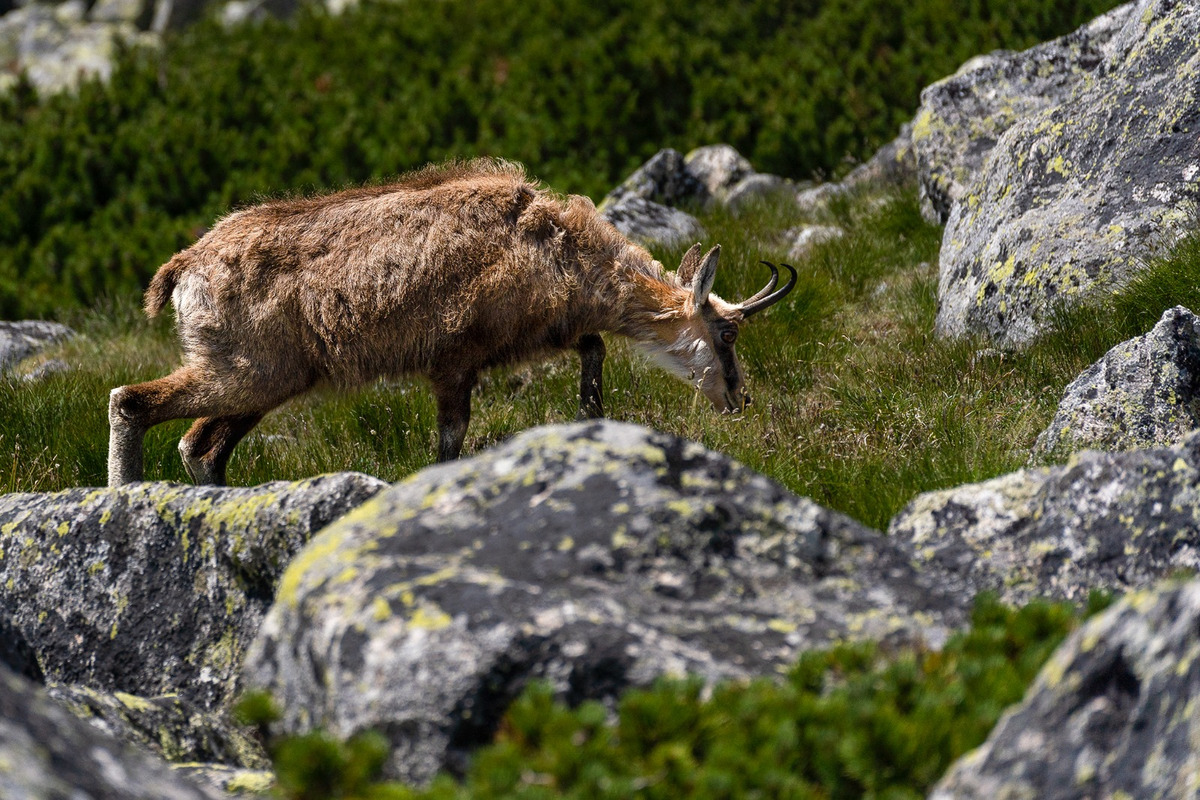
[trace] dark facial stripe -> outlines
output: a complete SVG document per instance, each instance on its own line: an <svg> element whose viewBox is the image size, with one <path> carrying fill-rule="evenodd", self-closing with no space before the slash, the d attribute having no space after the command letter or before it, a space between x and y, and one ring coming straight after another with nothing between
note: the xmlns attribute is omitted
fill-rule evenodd
<svg viewBox="0 0 1200 800"><path fill-rule="evenodd" d="M715 350L723 373L727 392L734 393L740 386L740 374L736 357L733 347L722 343L718 343Z"/></svg>

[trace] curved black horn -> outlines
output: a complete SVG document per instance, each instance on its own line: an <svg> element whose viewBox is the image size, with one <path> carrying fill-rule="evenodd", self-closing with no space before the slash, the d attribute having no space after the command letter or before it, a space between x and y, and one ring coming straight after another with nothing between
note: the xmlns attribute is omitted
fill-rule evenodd
<svg viewBox="0 0 1200 800"><path fill-rule="evenodd" d="M743 303L740 308L744 319L773 305L787 295L794 287L798 278L796 270L788 264L780 264L791 273L788 281L780 290L770 293L777 281L778 273L774 266L767 262L762 262L772 269L772 278L765 289Z"/></svg>
<svg viewBox="0 0 1200 800"><path fill-rule="evenodd" d="M768 267L771 272L771 277L765 287L750 297L742 301L742 306L751 304L765 297L775 289L778 281L778 271L774 264L764 261L759 262Z"/></svg>

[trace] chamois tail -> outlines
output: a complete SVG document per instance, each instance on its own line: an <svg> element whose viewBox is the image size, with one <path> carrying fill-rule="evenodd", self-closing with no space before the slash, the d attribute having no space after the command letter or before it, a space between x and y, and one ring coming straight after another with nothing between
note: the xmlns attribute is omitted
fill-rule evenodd
<svg viewBox="0 0 1200 800"><path fill-rule="evenodd" d="M155 273L144 296L144 310L148 317L152 318L158 315L170 300L181 273L188 263L182 252L174 256Z"/></svg>

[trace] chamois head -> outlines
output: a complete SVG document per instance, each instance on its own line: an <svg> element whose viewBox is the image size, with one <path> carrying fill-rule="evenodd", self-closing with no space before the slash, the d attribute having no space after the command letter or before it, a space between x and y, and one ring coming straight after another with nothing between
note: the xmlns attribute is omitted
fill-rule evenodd
<svg viewBox="0 0 1200 800"><path fill-rule="evenodd" d="M720 253L719 244L703 255L697 243L685 254L675 275L679 304L659 316L654 333L655 340L648 348L664 368L700 389L719 412L741 411L750 401L734 349L740 326L746 319L779 301L793 289L798 275L791 266L783 265L791 274L789 281L777 292L778 271L773 264L762 262L771 270L771 278L764 288L740 304L730 304L711 292Z"/></svg>

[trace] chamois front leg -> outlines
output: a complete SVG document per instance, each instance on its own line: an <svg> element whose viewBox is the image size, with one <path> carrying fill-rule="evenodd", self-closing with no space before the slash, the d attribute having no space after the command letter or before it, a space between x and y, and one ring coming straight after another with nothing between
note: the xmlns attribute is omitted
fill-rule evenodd
<svg viewBox="0 0 1200 800"><path fill-rule="evenodd" d="M579 415L580 419L592 419L604 417L602 371L606 350L602 338L597 334L588 334L581 337L576 345L581 361L580 404Z"/></svg>
<svg viewBox="0 0 1200 800"><path fill-rule="evenodd" d="M438 420L439 438L438 461L443 462L457 459L460 454L470 419L470 406L471 392L476 382L476 375L472 373L464 375L443 376L434 380L434 388L438 409Z"/></svg>

